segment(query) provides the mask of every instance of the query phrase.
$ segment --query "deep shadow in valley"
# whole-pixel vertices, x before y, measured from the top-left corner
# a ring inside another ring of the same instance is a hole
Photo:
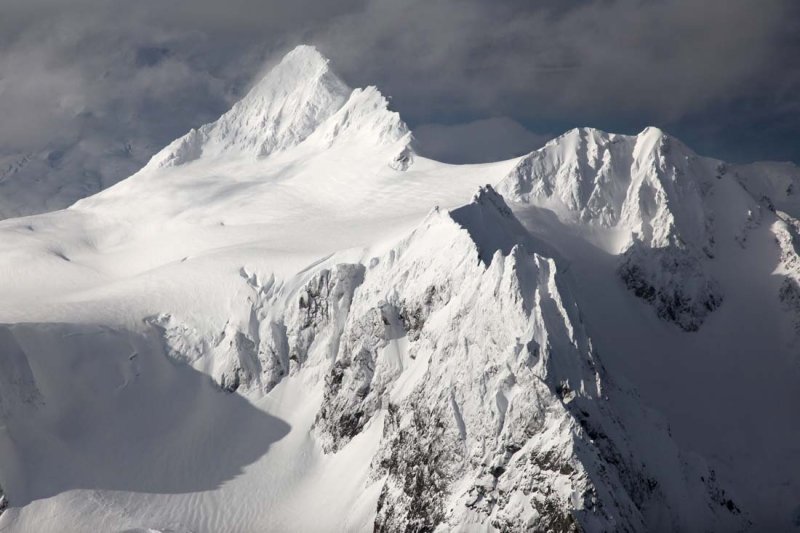
[[[289,432],[289,424],[256,408],[241,395],[222,392],[207,375],[167,359],[158,336],[98,326],[59,323],[0,325],[0,482],[14,507],[74,489],[89,489],[157,493],[184,493],[211,490],[240,474]]]

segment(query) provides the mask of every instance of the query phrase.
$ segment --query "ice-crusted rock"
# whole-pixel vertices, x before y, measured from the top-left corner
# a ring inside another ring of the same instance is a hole
[[[208,371],[221,388],[229,392],[234,392],[242,387],[247,388],[259,378],[259,363],[256,351],[257,347],[251,332],[241,330],[236,323],[227,322],[219,332],[208,337],[192,326],[168,313],[163,313],[157,316],[147,318],[146,322],[160,331],[168,357],[196,368]]]
[[[480,188],[469,204],[452,210],[447,215],[467,233],[478,250],[478,259],[488,265],[495,252],[499,251],[504,255],[508,255],[514,246],[524,241],[533,242],[531,237],[515,217],[503,198],[489,185]],[[539,242],[535,246],[543,246]]]
[[[777,296],[785,312],[789,315],[791,326],[790,342],[793,343],[800,339],[800,219],[800,169],[793,163],[761,162],[743,165],[726,165],[726,173],[736,180],[755,202],[753,207],[748,209],[746,218],[742,228],[735,238],[744,249],[747,245],[749,234],[765,222],[769,223],[780,253],[775,273],[782,277]]]
[[[322,349],[324,360],[332,360],[339,347],[339,341],[355,290],[363,280],[364,266],[356,264],[340,264],[331,269],[324,269],[316,273],[295,296],[296,304],[289,304],[286,318],[290,365],[301,366],[307,360],[314,349]]]
[[[654,451],[630,434],[624,423],[638,423],[634,434],[653,432],[671,443],[665,428],[641,410],[636,399],[610,385],[582,325],[579,312],[552,261],[531,250],[536,244],[515,231],[519,223],[497,193],[484,187],[470,205],[448,212],[434,210],[411,235],[370,266],[354,295],[338,352],[326,380],[325,393],[314,429],[325,450],[332,453],[342,448],[381,412],[385,412],[383,439],[372,465],[374,479],[383,480],[375,524],[376,531],[444,531],[474,523],[498,530],[602,531],[688,530],[688,524],[739,525],[739,515],[714,499],[725,492],[701,478],[710,478],[702,464],[692,464],[672,445]]]
[[[396,146],[396,155],[386,163],[397,169],[404,170],[414,161],[410,145],[412,135],[397,113],[389,110],[387,101],[375,87],[351,90],[330,68],[328,60],[312,46],[302,45],[291,51],[249,91],[247,95],[216,121],[193,130],[173,142],[152,158],[146,168],[151,169],[183,165],[201,158],[213,158],[224,156],[265,157],[298,145],[306,141],[319,144],[320,148],[329,148],[338,143],[357,142],[370,146]]]
[[[714,213],[705,198],[713,192],[714,181],[724,170],[717,161],[699,157],[681,143],[656,128],[648,128],[636,136],[610,134],[589,128],[570,131],[523,158],[499,186],[500,192],[517,202],[553,209],[564,222],[623,231],[612,253],[620,254],[620,274],[629,289],[655,306],[658,315],[689,331],[698,329],[707,315],[719,305],[723,297],[718,285],[708,272],[704,262],[715,256]],[[661,269],[662,265],[670,267],[665,274]]]
[[[364,268],[361,264],[341,264],[315,271],[296,291],[288,291],[272,277],[263,286],[255,276],[241,272],[251,292],[242,304],[243,309],[236,315],[247,318],[238,320],[231,319],[210,335],[183,320],[166,313],[145,320],[159,330],[169,357],[210,374],[220,387],[229,392],[267,393],[285,377],[301,368],[312,354],[324,361],[332,360],[338,348],[339,339],[355,288],[362,282]]]
[[[412,150],[410,142],[407,142],[394,158],[390,161],[389,166],[395,170],[401,171],[405,171],[413,165],[415,157],[413,150]]]
[[[754,226],[766,218],[764,214],[774,214],[770,228],[780,251],[779,263],[775,272],[783,276],[777,296],[783,308],[790,317],[793,342],[800,338],[800,170],[794,163],[775,163],[763,162],[736,166],[732,170],[739,183],[759,202],[759,206],[748,219],[748,226]]]
[[[515,246],[504,255],[499,247],[487,263],[468,261],[479,252],[475,246],[453,276],[432,286],[449,286],[449,295],[426,319],[415,347],[417,361],[427,361],[424,373],[406,396],[389,397],[383,445],[373,464],[376,476],[387,476],[379,501],[376,529],[390,532],[411,524],[411,530],[430,530],[476,521],[500,529],[578,529],[579,518],[574,514],[584,511],[584,502],[573,502],[572,495],[592,492],[592,483],[574,452],[570,416],[562,401],[583,394],[600,398],[602,385],[590,368],[595,364],[587,338],[574,330],[574,324],[556,287],[555,263],[525,250],[524,245]]]

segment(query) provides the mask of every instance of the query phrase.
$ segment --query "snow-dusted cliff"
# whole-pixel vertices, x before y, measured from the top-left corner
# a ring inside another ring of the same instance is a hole
[[[514,201],[552,209],[568,224],[583,225],[607,231],[610,235],[602,245],[611,253],[620,254],[619,275],[632,292],[654,305],[659,316],[675,323],[687,331],[697,330],[709,314],[722,304],[724,295],[705,265],[715,254],[715,214],[708,201],[717,181],[725,174],[726,168],[722,162],[699,157],[681,143],[656,128],[648,128],[635,137],[611,134],[588,128],[570,131],[525,157],[500,185],[500,191]]]
[[[0,223],[0,434],[0,507],[9,498],[0,526],[10,531],[157,530],[188,531],[738,531],[789,528],[800,483],[796,446],[800,428],[791,416],[798,397],[798,230],[789,170],[735,167],[697,156],[675,139],[652,127],[635,137],[574,129],[521,159],[485,165],[447,166],[413,154],[409,129],[375,88],[350,90],[314,48],[295,49],[223,117],[171,143],[133,177],[64,211]]]

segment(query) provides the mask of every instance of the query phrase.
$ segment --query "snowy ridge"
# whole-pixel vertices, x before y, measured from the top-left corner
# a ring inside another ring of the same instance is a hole
[[[633,292],[654,305],[659,316],[675,323],[687,331],[698,330],[707,315],[721,304],[723,297],[716,282],[707,272],[703,262],[714,255],[713,212],[704,199],[712,185],[713,174],[722,170],[718,162],[700,158],[681,143],[656,128],[648,128],[636,136],[610,134],[589,128],[572,130],[525,157],[500,185],[499,190],[515,201],[550,208],[567,222],[617,230],[607,247],[611,253],[621,253],[620,276]]]
[[[148,166],[157,168],[185,164],[202,156],[213,157],[228,154],[238,155],[263,156],[299,143],[307,137],[326,119],[342,106],[350,90],[328,67],[328,61],[312,47],[302,46],[292,51],[272,70],[250,90],[248,94],[215,122],[206,125],[175,141],[152,159]]]
[[[701,162],[687,147],[655,128],[648,128],[636,136],[609,134],[588,127],[570,131],[551,141],[544,147],[526,156],[499,187],[499,191],[513,201],[553,206],[561,216],[570,216],[579,222],[594,224],[607,228],[620,227],[629,232],[618,248],[623,251],[636,239],[651,247],[665,247],[678,242],[689,243],[700,248],[708,246],[709,237],[702,195],[702,183],[697,181],[696,176],[705,174],[704,169],[698,172]]]
[[[618,462],[623,455],[617,447],[630,445],[624,429],[611,415],[603,372],[582,325],[576,305],[565,292],[554,261],[529,250],[530,242],[519,242],[509,249],[509,229],[519,224],[492,188],[483,188],[473,202],[446,215],[436,211],[414,235],[368,271],[350,312],[367,314],[376,300],[388,331],[374,342],[341,351],[325,395],[331,411],[366,415],[381,395],[388,404],[382,447],[373,465],[377,478],[387,475],[378,502],[377,531],[392,531],[410,524],[416,529],[463,527],[467,524],[488,524],[499,530],[641,530],[646,526],[668,529],[683,527],[678,516],[691,514],[699,524],[701,508],[709,509],[708,524],[732,518],[731,526],[740,522],[711,498],[698,478],[688,490],[708,503],[690,511],[681,493],[665,494],[647,488],[647,476],[656,476],[668,488],[671,472],[645,472],[642,465]],[[380,349],[392,336],[391,325],[402,324],[409,340],[405,361],[389,364]],[[644,518],[651,505],[684,509],[660,524]],[[341,446],[343,419],[331,424],[324,406],[317,423],[334,428],[332,446]],[[387,386],[396,374],[401,390]],[[411,366],[413,379],[404,378],[405,365]],[[461,236],[442,239],[455,229]],[[681,458],[660,459],[680,464]]]
[[[372,86],[363,89],[355,89],[347,101],[320,129],[319,133],[329,147],[338,141],[355,138],[364,142],[378,145],[395,143],[403,140],[408,141],[410,132],[398,113],[388,111],[388,102],[376,87]]]

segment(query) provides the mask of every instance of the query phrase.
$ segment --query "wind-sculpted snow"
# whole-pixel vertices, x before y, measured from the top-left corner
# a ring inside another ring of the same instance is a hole
[[[363,142],[379,146],[404,140],[408,142],[410,138],[410,131],[397,112],[388,111],[388,102],[376,87],[371,86],[364,89],[355,89],[341,108],[327,121],[323,124],[318,133],[327,145],[331,146],[336,143],[355,138],[359,139]]]
[[[229,158],[233,156],[264,157],[296,146],[306,141],[328,149],[337,142],[364,142],[374,145],[397,145],[395,158],[386,163],[405,171],[413,159],[410,149],[411,134],[397,113],[387,110],[388,102],[375,87],[351,90],[328,66],[328,61],[312,46],[300,46],[288,54],[282,61],[251,89],[249,93],[216,121],[201,127],[176,140],[152,158],[145,168],[150,170],[181,165],[200,159]]]
[[[282,62],[257,83],[243,99],[215,122],[206,125],[175,141],[152,159],[148,166],[157,167],[181,165],[195,160],[202,156],[213,157],[228,154],[248,154],[252,156],[265,156],[275,151],[296,145],[307,137],[345,102],[349,89],[328,67],[328,61],[312,47],[304,46],[294,50],[284,58]]]
[[[756,163],[749,165],[735,166],[732,171],[736,178],[742,185],[760,204],[752,213],[748,220],[748,228],[756,227],[765,220],[763,211],[771,211],[776,215],[770,228],[780,252],[780,260],[777,271],[783,277],[778,294],[778,298],[783,308],[790,316],[795,339],[800,339],[800,220],[800,171],[795,164]]]
[[[587,128],[570,131],[522,159],[515,170],[500,185],[499,191],[513,200],[552,206],[560,215],[603,227],[622,227],[628,232],[619,249],[625,249],[632,241],[634,235],[649,247],[663,247],[672,244],[676,239],[702,247],[707,246],[709,238],[706,220],[707,213],[702,201],[701,184],[695,177],[704,172],[703,163],[683,145],[655,128],[649,128],[634,137],[607,133]]]

